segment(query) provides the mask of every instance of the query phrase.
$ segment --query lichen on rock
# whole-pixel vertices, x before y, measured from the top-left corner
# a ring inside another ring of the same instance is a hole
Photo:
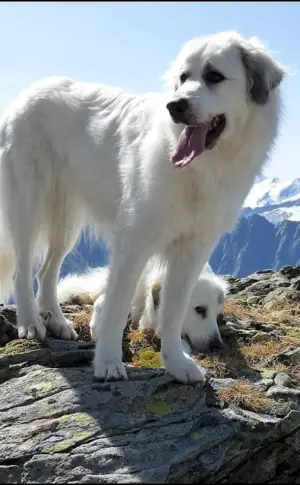
[[[0,401],[0,480],[5,483],[84,483],[88,482],[141,483],[226,483],[299,483],[300,465],[300,310],[299,267],[285,267],[279,272],[265,271],[240,279],[228,276],[230,291],[220,329],[225,347],[218,351],[193,356],[206,370],[207,379],[204,386],[179,384],[163,371],[159,358],[160,340],[149,332],[131,331],[129,319],[124,336],[123,355],[127,363],[128,381],[100,383],[93,378],[92,362],[94,345],[86,328],[92,309],[83,302],[64,306],[64,311],[81,329],[79,342],[69,342],[48,338],[42,343],[17,339],[15,327],[16,316],[14,306],[0,308],[4,329],[0,333]]]

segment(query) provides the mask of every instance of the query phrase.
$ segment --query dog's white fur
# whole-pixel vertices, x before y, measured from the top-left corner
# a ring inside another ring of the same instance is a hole
[[[223,311],[223,306],[228,286],[226,280],[216,275],[212,270],[209,264],[206,263],[194,286],[182,326],[182,343],[186,352],[191,354],[191,347],[202,352],[218,347],[223,343],[218,326],[218,317]],[[150,329],[156,330],[158,326],[159,303],[156,308],[155,300],[159,300],[159,295],[165,279],[167,270],[166,265],[159,258],[151,258],[139,279],[131,304],[131,323],[133,328],[139,328],[143,330]],[[105,302],[105,290],[109,274],[109,266],[95,268],[91,268],[83,274],[69,274],[60,280],[57,289],[58,299],[60,303],[75,301],[93,304],[97,299],[97,311],[103,310]],[[92,338],[96,341],[101,337],[98,326],[91,326]],[[204,314],[197,313],[197,307],[204,309]]]
[[[184,354],[181,345],[181,328],[194,284],[221,232],[232,230],[242,204],[257,174],[266,160],[276,137],[281,107],[280,84],[284,71],[255,39],[247,40],[232,31],[192,40],[183,47],[165,77],[171,90],[161,94],[133,95],[116,88],[79,82],[60,77],[42,80],[22,92],[10,105],[3,117],[0,130],[0,180],[2,249],[0,269],[3,289],[7,291],[14,267],[14,287],[18,313],[18,329],[20,337],[44,339],[46,331],[45,324],[56,336],[68,339],[76,338],[76,334],[61,312],[56,293],[58,275],[63,258],[73,246],[83,226],[92,221],[98,229],[110,235],[108,239],[112,253],[111,268],[101,320],[96,307],[92,319],[101,336],[96,345],[94,364],[95,376],[101,379],[126,379],[126,371],[122,361],[122,334],[138,278],[151,255],[160,253],[167,262],[167,271],[162,294],[159,329],[162,340],[162,359],[166,370],[180,382],[203,381],[203,372],[194,360]],[[174,124],[166,107],[167,102],[183,97],[189,102],[192,123],[202,123],[221,113],[226,115],[226,127],[214,148],[205,152],[184,169],[175,169],[170,160],[184,125]],[[46,248],[46,256],[38,275],[39,291],[36,303],[32,283],[32,264],[36,247]],[[202,72],[209,61],[224,74],[227,79],[213,88],[204,82]],[[179,80],[182,70],[189,70],[189,79],[180,86]],[[45,320],[38,314],[50,311],[52,317]]]

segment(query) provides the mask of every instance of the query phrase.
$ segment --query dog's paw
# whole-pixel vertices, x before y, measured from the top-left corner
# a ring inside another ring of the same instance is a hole
[[[50,332],[53,336],[59,339],[68,340],[77,340],[78,336],[76,332],[73,327],[73,324],[62,315],[56,313],[51,311],[43,311],[39,314],[44,320],[44,325]]]
[[[177,356],[166,356],[161,355],[162,360],[164,364],[166,372],[173,376],[178,382],[186,384],[195,383],[204,383],[205,379],[205,375],[204,370],[192,359],[185,354]]]
[[[94,375],[98,380],[105,381],[128,380],[126,370],[124,364],[121,362],[99,362],[94,360]]]
[[[99,342],[96,347],[94,359],[93,363],[94,367],[94,376],[99,380],[105,381],[118,380],[128,380],[127,375],[125,367],[121,359],[113,358],[112,355],[109,357],[110,353],[106,352],[99,348]]]
[[[18,337],[21,338],[25,338],[29,340],[36,339],[40,341],[44,340],[46,336],[46,328],[44,319],[41,317],[37,317],[34,322],[28,325],[20,324],[17,325],[18,331]]]

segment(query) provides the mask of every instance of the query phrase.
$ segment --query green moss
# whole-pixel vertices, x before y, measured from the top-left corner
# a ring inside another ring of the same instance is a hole
[[[75,414],[74,415],[75,419],[77,423],[86,423],[88,421],[93,421],[94,419],[86,413],[77,413]]]
[[[74,434],[73,439],[77,442],[83,441],[91,437],[91,433],[85,432],[81,432]]]
[[[252,418],[250,421],[252,425],[252,428],[255,429],[260,423],[260,421],[256,418]]]
[[[192,434],[192,438],[198,440],[202,438],[202,433],[198,432],[196,432]]]
[[[58,420],[58,423],[61,425],[69,423],[72,419],[73,417],[72,413],[71,415],[65,415],[61,416]]]
[[[163,416],[171,413],[172,411],[171,406],[166,403],[162,402],[156,402],[146,405],[147,412],[148,411],[149,411],[154,414],[159,416]]]
[[[276,373],[276,371],[269,369],[262,369],[261,371],[261,375],[263,379],[273,379],[275,377]]]
[[[159,355],[159,352],[155,351],[152,347],[145,347],[147,348],[140,349],[137,353],[132,359],[133,363],[137,366],[146,367],[161,367],[161,363]]]
[[[66,451],[73,446],[74,446],[75,442],[71,440],[66,440],[59,443],[53,445],[48,448],[45,448],[40,452],[49,454],[52,453],[57,453]]]
[[[42,449],[42,453],[48,454],[55,453],[61,453],[67,451],[78,443],[82,442],[91,437],[91,433],[85,432],[78,432],[80,433],[75,433],[72,438],[72,439],[65,440],[50,446],[50,447]]]
[[[32,393],[38,392],[41,393],[47,393],[52,391],[53,389],[53,384],[50,382],[44,382],[42,383],[30,386],[29,389]]]
[[[12,355],[19,354],[32,350],[37,349],[42,347],[41,343],[39,341],[35,340],[20,339],[16,339],[8,343],[4,348],[0,349],[0,354],[5,355]]]
[[[90,421],[93,421],[93,418],[86,413],[73,413],[75,414],[70,414],[61,416],[59,419],[59,424],[62,425],[66,424],[72,421],[74,421],[79,424],[84,424]]]

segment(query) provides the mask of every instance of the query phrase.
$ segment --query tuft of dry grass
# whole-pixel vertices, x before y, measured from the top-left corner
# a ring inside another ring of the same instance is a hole
[[[145,340],[145,336],[144,332],[138,329],[134,330],[132,330],[129,335],[132,343],[135,344],[139,344],[144,342]]]
[[[284,372],[288,374],[294,381],[294,383],[299,385],[300,383],[300,365],[295,365],[297,366],[285,366],[285,370],[280,371],[280,372]],[[276,370],[276,366],[274,366],[275,371]]]
[[[141,349],[148,348],[146,347],[151,347],[155,349],[155,351],[160,351],[160,340],[155,334],[153,330],[140,330],[136,329],[138,330],[131,330],[129,334],[129,338],[131,341],[133,352],[137,352]]]
[[[222,407],[226,407],[230,405],[234,405],[251,411],[264,413],[269,412],[273,409],[277,402],[272,399],[267,397],[263,390],[251,384],[244,379],[239,379],[232,386],[220,387],[217,392],[218,399]]]
[[[295,302],[283,303],[278,303],[270,309],[266,309],[258,306],[249,306],[233,299],[229,299],[225,302],[224,309],[224,314],[228,316],[233,316],[242,319],[254,320],[263,323],[271,323],[288,324],[292,326],[298,326],[300,319],[300,303]]]
[[[83,294],[74,294],[67,302],[67,304],[74,305],[85,305],[83,304],[93,305],[95,300],[91,295]]]
[[[233,317],[250,322],[261,323],[271,323],[284,334],[280,336],[266,334],[268,339],[263,342],[245,340],[242,335],[231,339],[224,348],[211,354],[195,356],[200,365],[207,369],[212,376],[220,378],[225,377],[233,377],[237,379],[255,374],[263,368],[269,368],[279,372],[285,372],[293,378],[295,382],[300,383],[300,366],[290,366],[277,363],[275,358],[278,354],[286,351],[292,347],[300,346],[300,303],[279,304],[270,310],[257,306],[250,306],[230,298],[225,302],[224,315],[228,317]],[[129,326],[126,338],[128,342],[122,345],[125,349],[129,344],[132,354],[132,364],[138,366],[157,367],[161,365],[159,358],[160,341],[153,331],[130,330]],[[81,312],[67,315],[75,324],[80,340],[91,341],[89,323],[93,307],[83,304]],[[242,379],[239,389],[246,389],[245,383]],[[258,389],[252,386],[252,392],[257,395]],[[236,391],[231,388],[230,395]]]
[[[203,367],[209,371],[215,376],[213,377],[222,378],[227,376],[231,373],[232,373],[234,368],[229,366],[229,364],[219,356],[214,354],[213,354],[201,359],[197,359],[198,363]]]
[[[255,343],[248,345],[240,345],[239,349],[241,354],[249,364],[253,364],[265,361],[278,354],[285,352],[291,348],[300,345],[300,334],[296,336],[292,336],[288,335],[282,335],[279,340],[277,340],[270,338],[270,340],[262,343]]]
[[[75,328],[78,335],[79,339],[86,342],[90,342],[91,338],[89,324],[91,317],[92,310],[91,310],[88,305],[87,307],[83,308],[82,312],[78,313],[73,313],[68,315],[69,320],[71,320],[74,325]]]
[[[231,299],[229,299],[225,301],[224,306],[224,315],[229,316],[234,316],[238,318],[242,319],[246,317],[249,317],[249,311],[250,311],[247,306],[241,303]]]
[[[242,367],[248,366],[258,370],[264,367],[268,367],[280,372],[285,372],[300,383],[300,369],[295,370],[295,366],[284,366],[283,370],[279,370],[279,364],[276,363],[275,358],[278,354],[285,352],[292,348],[300,346],[300,303],[292,302],[287,304],[279,303],[271,309],[266,309],[259,306],[249,306],[230,298],[225,302],[224,313],[228,318],[233,317],[250,322],[263,323],[271,323],[283,333],[279,337],[275,335],[270,335],[268,340],[261,342],[245,342],[240,337],[233,349],[227,349],[230,355],[231,360],[236,362],[235,367],[242,365]]]

